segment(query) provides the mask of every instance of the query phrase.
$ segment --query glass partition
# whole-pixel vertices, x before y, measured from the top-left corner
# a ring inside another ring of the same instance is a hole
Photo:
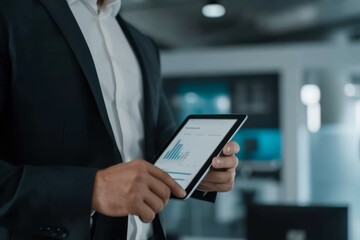
[[[339,205],[347,205],[349,208],[349,227],[351,239],[360,239],[360,151],[360,137],[360,90],[359,79],[360,73],[344,69],[321,69],[305,71],[304,85],[314,84],[319,87],[321,98],[319,100],[320,116],[308,110],[306,118],[308,123],[309,151],[311,197],[310,201],[313,203]],[[312,128],[311,122],[314,115],[321,118],[321,125],[317,128]],[[316,76],[309,80],[309,71]],[[309,108],[308,104],[303,106]]]

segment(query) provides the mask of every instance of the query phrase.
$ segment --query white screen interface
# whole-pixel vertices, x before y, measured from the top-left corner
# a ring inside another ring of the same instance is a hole
[[[177,135],[155,163],[156,166],[166,172],[185,189],[186,189],[203,165],[208,159],[216,148],[221,142],[229,131],[234,125],[236,123],[236,119],[190,119]]]

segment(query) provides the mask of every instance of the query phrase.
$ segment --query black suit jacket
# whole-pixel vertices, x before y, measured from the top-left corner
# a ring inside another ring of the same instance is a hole
[[[116,146],[92,57],[80,29],[65,0],[0,0],[0,239],[24,240],[55,239],[83,240],[90,239],[91,234],[96,240],[121,239],[126,238],[127,218],[110,218],[97,213],[92,234],[90,230],[89,216],[91,209],[91,198],[94,179],[97,170],[122,162],[121,156]],[[143,79],[144,93],[145,111],[145,158],[150,160],[174,130],[174,124],[161,87],[160,66],[158,52],[153,42],[125,22],[118,16],[118,20],[134,51],[140,64]],[[164,239],[158,215],[154,223],[154,235],[156,239]],[[214,194],[208,194],[205,198],[199,193],[195,193],[195,197],[212,201],[216,198]]]

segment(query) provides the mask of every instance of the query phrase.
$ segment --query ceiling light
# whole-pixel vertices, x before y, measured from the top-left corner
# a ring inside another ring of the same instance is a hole
[[[212,18],[219,18],[225,15],[226,11],[225,7],[224,6],[220,4],[218,0],[209,0],[207,4],[202,8],[202,12],[205,17]]]

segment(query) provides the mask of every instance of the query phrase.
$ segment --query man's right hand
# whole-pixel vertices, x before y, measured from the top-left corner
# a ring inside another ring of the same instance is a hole
[[[185,197],[186,193],[177,182],[172,179],[169,175],[153,165],[143,160],[135,160],[128,163],[124,163],[118,164],[103,170],[99,170],[96,175],[92,200],[92,206],[94,210],[107,216],[116,217],[131,215],[137,215],[144,222],[149,222],[153,220],[156,214],[162,210],[169,200],[171,193],[180,198]]]

